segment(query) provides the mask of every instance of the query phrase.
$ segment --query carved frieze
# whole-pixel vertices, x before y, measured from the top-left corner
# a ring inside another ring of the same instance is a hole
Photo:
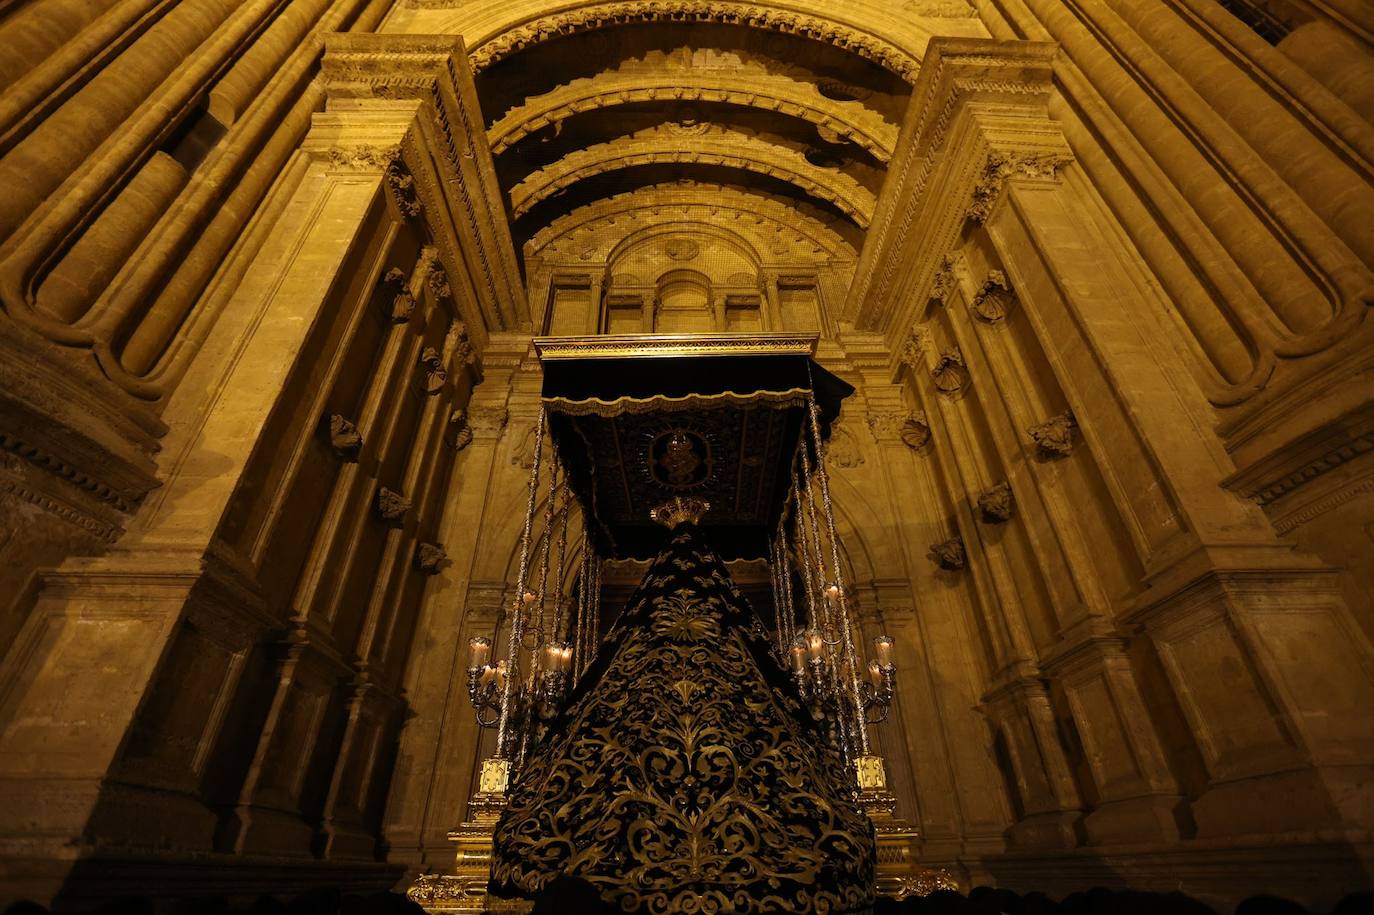
[[[335,170],[364,171],[384,171],[394,162],[398,160],[401,154],[400,148],[395,146],[383,148],[368,144],[359,144],[354,146],[344,147],[329,147],[325,152]]]
[[[1037,153],[1007,152],[995,152],[990,154],[982,176],[975,187],[966,218],[977,224],[982,224],[987,218],[1008,180],[1018,178],[1046,181],[1055,180],[1059,168],[1071,161],[1070,157],[1062,153],[1046,152]]]
[[[964,545],[961,538],[956,536],[947,540],[931,545],[928,556],[940,568],[947,571],[958,571],[964,569],[967,564],[967,559]]]
[[[1008,481],[1001,481],[980,495],[977,500],[977,504],[981,519],[985,522],[991,524],[1001,523],[1011,520],[1015,512],[1015,505],[1014,496]]]
[[[1075,443],[1077,424],[1072,411],[1066,411],[1040,424],[1030,427],[1027,431],[1036,444],[1038,454],[1045,459],[1058,459],[1068,456],[1072,451]]]
[[[968,384],[970,377],[960,349],[956,346],[942,352],[936,364],[931,370],[931,376],[937,389],[946,395],[955,396],[961,393]]]
[[[1005,275],[1001,270],[991,270],[970,305],[971,309],[978,318],[987,323],[996,323],[1004,320],[1016,298]]]
[[[447,558],[445,549],[439,544],[430,542],[422,542],[417,545],[415,556],[416,567],[422,572],[429,575],[437,574],[441,569],[443,564]]]
[[[328,418],[328,432],[330,447],[342,458],[349,461],[356,461],[363,444],[363,440],[354,423],[339,414],[331,414]]]
[[[412,502],[402,494],[382,485],[378,490],[376,496],[376,510],[382,519],[389,522],[397,522],[403,519],[412,506]]]
[[[420,355],[419,364],[424,375],[423,388],[427,394],[434,395],[440,392],[443,388],[448,376],[443,357],[434,347],[425,347]]]
[[[409,320],[416,303],[410,290],[408,278],[405,272],[398,268],[390,268],[382,279],[379,297],[381,301],[385,318],[394,324],[404,324]]]

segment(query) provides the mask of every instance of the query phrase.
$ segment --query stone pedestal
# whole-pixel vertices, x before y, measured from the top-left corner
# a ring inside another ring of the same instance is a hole
[[[895,817],[896,797],[887,789],[884,763],[880,756],[864,756],[855,761],[860,787],[860,805],[873,821],[877,845],[876,894],[900,900],[915,895],[926,895],[940,889],[960,891],[961,887],[953,875],[941,868],[926,868],[916,860],[915,849],[921,834],[914,823]]]

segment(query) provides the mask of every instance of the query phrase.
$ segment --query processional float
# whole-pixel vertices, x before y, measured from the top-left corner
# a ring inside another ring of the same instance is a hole
[[[653,794],[632,778],[616,789],[621,772],[550,757],[590,751],[575,736],[627,704],[613,683],[631,654],[657,651],[688,666],[727,632],[759,678],[739,698],[754,711],[756,695],[770,697],[776,744],[767,752],[789,761],[788,786],[814,779],[822,795],[777,800],[788,808],[862,810],[876,838],[876,893],[896,897],[957,886],[946,872],[921,867],[915,859],[917,829],[897,816],[882,757],[874,753],[867,727],[886,720],[896,694],[892,638],[876,635],[866,661],[854,601],[846,584],[825,459],[829,427],[850,387],[812,362],[816,335],[767,335],[542,338],[534,341],[545,370],[542,408],[538,414],[514,594],[496,634],[472,638],[465,677],[478,724],[496,731],[495,751],[481,763],[478,789],[468,804],[468,820],[449,834],[458,851],[453,875],[422,875],[408,894],[432,912],[519,911],[523,903],[490,896],[488,890],[528,892],[557,868],[605,882],[619,850],[594,839],[539,806],[575,808],[562,781],[586,784],[606,782],[607,800],[593,815],[616,806],[615,792]],[[645,558],[658,557],[617,624],[602,632],[601,579],[605,558]],[[774,620],[766,637],[715,554],[768,560]],[[748,785],[746,771],[717,732],[728,765],[658,761],[653,765],[727,769],[739,783],[723,784],[719,772],[702,772],[702,793],[759,795],[780,792],[779,782]],[[846,826],[843,817],[814,832],[836,837],[837,855],[874,855],[863,817]],[[753,806],[764,826],[742,822],[737,829],[785,828],[768,817],[768,798]],[[576,583],[565,593],[570,534],[575,529]],[[686,704],[698,686],[685,674],[663,693],[680,692]],[[736,882],[736,893],[765,892],[763,883]],[[527,767],[538,770],[539,788],[518,781]],[[807,728],[824,738],[816,751],[805,749]],[[856,898],[837,891],[826,902],[841,912],[839,900]],[[705,881],[713,872],[698,861],[692,874]],[[806,827],[790,816],[787,829],[802,837]],[[633,815],[647,829],[653,805]],[[531,844],[528,837],[543,830],[560,834]],[[763,836],[759,848],[785,844],[779,837]],[[779,869],[808,867],[783,855]],[[727,808],[725,796],[708,798],[716,811]],[[548,856],[545,875],[528,861]],[[534,536],[541,491],[543,529]],[[614,747],[589,744],[598,758]],[[789,910],[781,896],[770,910]],[[670,531],[655,535],[655,519]]]

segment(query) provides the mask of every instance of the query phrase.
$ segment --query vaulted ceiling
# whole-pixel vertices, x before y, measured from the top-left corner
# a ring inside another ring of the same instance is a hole
[[[775,238],[800,233],[828,256],[852,260],[861,249],[894,149],[923,46],[931,34],[978,34],[982,26],[965,0],[860,0],[842,5],[802,2],[797,7],[694,0],[678,2],[452,4],[415,0],[389,27],[417,33],[462,28],[517,249],[528,258],[580,228],[587,249],[589,228],[631,213],[662,212],[662,205],[716,204],[721,208],[703,217],[675,217],[767,221]]]

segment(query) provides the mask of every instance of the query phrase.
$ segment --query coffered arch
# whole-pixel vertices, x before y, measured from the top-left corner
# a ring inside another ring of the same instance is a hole
[[[801,153],[740,132],[716,129],[685,133],[681,130],[657,129],[579,150],[529,176],[511,190],[512,213],[518,220],[537,204],[591,176],[647,165],[670,163],[689,165],[722,166],[765,175],[787,182],[814,199],[835,207],[863,229],[872,217],[875,196],[846,173],[814,165]]]

